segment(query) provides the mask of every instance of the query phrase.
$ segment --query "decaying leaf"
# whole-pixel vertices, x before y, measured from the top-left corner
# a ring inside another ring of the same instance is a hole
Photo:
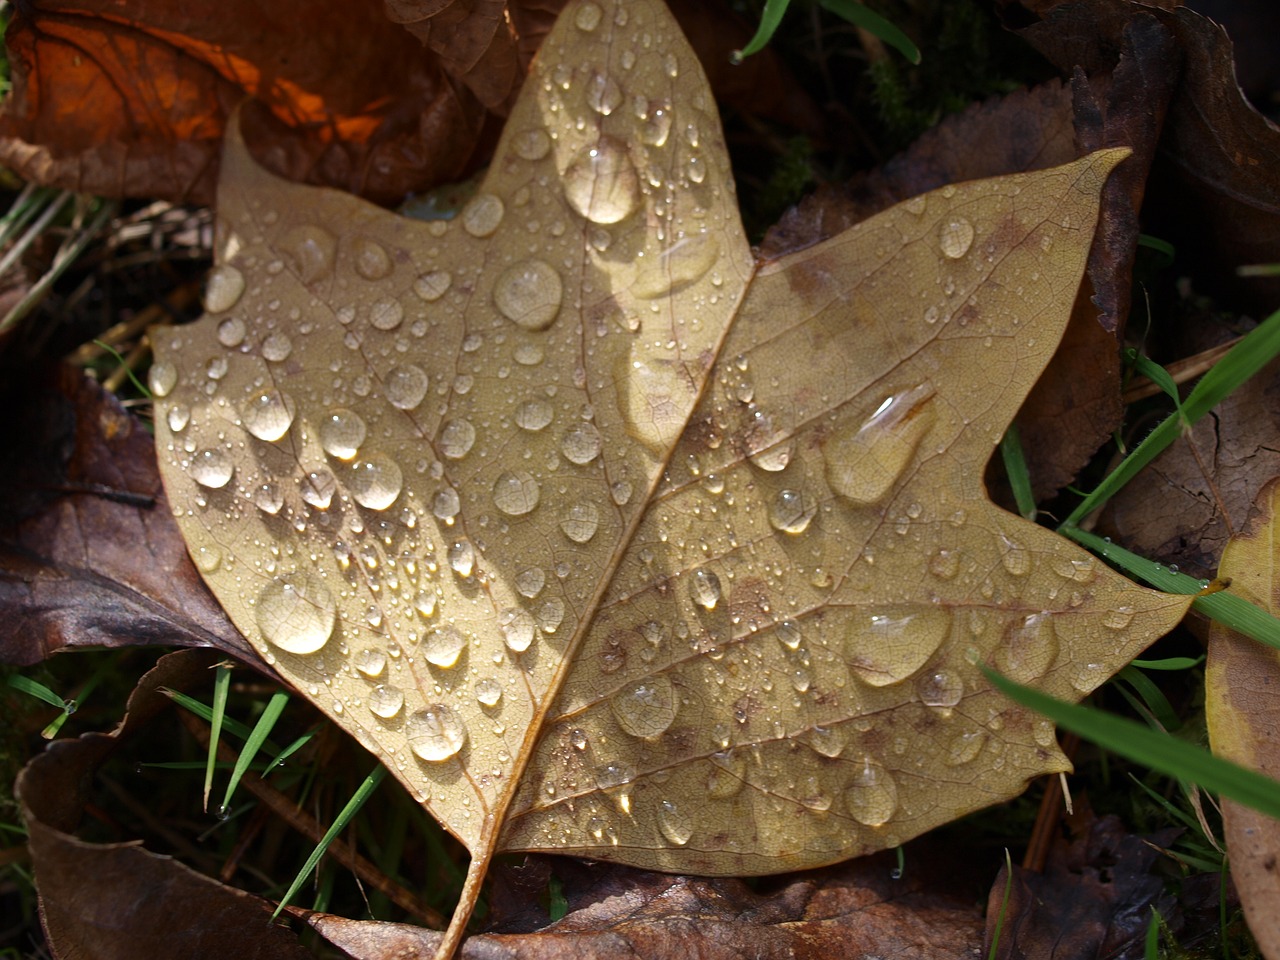
[[[200,323],[156,334],[157,443],[170,499],[205,580],[261,655],[377,755],[473,854],[466,901],[495,849],[568,852],[667,871],[746,875],[825,864],[899,843],[957,815],[1018,793],[1031,776],[1068,768],[1049,724],[1004,701],[981,680],[979,661],[1061,696],[1079,697],[1180,617],[1188,600],[1139,589],[1069,543],[988,503],[982,467],[1060,337],[1084,266],[1103,180],[1125,151],[1107,150],[1054,170],[948,187],[908,201],[819,245],[755,270],[742,234],[717,117],[698,64],[658,4],[581,2],[569,5],[541,52],[479,192],[453,223],[408,223],[339,193],[281,183],[254,166],[233,134],[224,159],[219,252]],[[457,942],[464,906],[442,948]]]
[[[1208,659],[1206,666],[1206,715],[1213,753],[1275,778],[1280,775],[1280,700],[1280,654],[1215,622],[1210,626]],[[1221,798],[1223,823],[1232,873],[1251,930],[1264,956],[1271,960],[1280,957],[1280,827],[1275,820],[1227,798]],[[1276,574],[1280,558],[1280,535],[1275,522],[1280,502],[1280,481],[1273,480],[1258,496],[1259,513],[1246,531],[1229,541],[1223,552],[1219,575],[1231,578],[1231,590],[1273,614],[1280,613],[1280,604]]]

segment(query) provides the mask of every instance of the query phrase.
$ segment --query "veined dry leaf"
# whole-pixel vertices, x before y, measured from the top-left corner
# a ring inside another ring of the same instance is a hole
[[[582,1],[569,6],[541,52],[480,191],[453,223],[409,223],[338,193],[282,183],[254,167],[233,135],[222,168],[220,250],[202,322],[156,333],[157,442],[170,498],[206,581],[261,654],[374,752],[473,854],[465,903],[495,849],[567,852],[671,871],[750,875],[824,864],[898,843],[954,816],[1017,794],[1031,776],[1069,768],[1049,724],[1006,702],[981,680],[979,660],[1061,696],[1080,696],[1178,619],[1189,601],[1137,588],[1061,538],[992,506],[981,484],[983,464],[1059,339],[1081,276],[1103,180],[1125,151],[1106,151],[1057,169],[951,187],[912,200],[805,251],[755,270],[740,227],[718,120],[698,64],[659,4]],[[443,951],[461,935],[457,916]]]

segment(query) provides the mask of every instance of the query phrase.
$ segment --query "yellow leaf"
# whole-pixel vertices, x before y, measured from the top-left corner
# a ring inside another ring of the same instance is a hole
[[[1179,619],[1188,601],[1139,589],[1063,539],[990,505],[981,481],[985,461],[1060,338],[1082,271],[1105,177],[1126,151],[1105,151],[1058,169],[951,187],[911,200],[819,246],[756,269],[743,236],[718,119],[697,60],[660,4],[572,3],[542,49],[478,193],[452,222],[409,222],[332,191],[287,184],[259,171],[231,133],[220,188],[218,257],[200,323],[155,333],[157,442],[168,495],[205,580],[261,655],[382,760],[473,854],[463,903],[440,949],[455,947],[487,863],[497,849],[569,852],[671,871],[748,874],[812,867],[887,846],[1020,791],[1031,776],[1068,769],[1049,725],[993,693],[974,664],[981,661],[1060,696],[1081,696]]]
[[[1206,713],[1211,746],[1215,754],[1275,778],[1280,778],[1280,698],[1280,653],[1215,622],[1211,624],[1206,669]],[[1227,798],[1221,798],[1223,824],[1231,870],[1249,926],[1264,956],[1271,960],[1280,959],[1280,878],[1276,866],[1280,851],[1280,825],[1275,820]],[[1280,501],[1280,481],[1272,480],[1257,497],[1258,512],[1245,532],[1231,538],[1224,549],[1218,576],[1231,579],[1230,590],[1273,614],[1279,614],[1280,531],[1275,522]]]

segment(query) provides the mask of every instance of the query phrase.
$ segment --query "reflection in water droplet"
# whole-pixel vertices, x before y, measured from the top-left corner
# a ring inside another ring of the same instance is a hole
[[[476,437],[475,427],[468,420],[460,419],[446,421],[442,428],[439,441],[440,452],[444,457],[455,460],[464,458],[473,447]]]
[[[956,216],[944,220],[940,227],[939,238],[942,252],[947,258],[958,259],[964,256],[971,247],[975,233],[973,225],[966,218]]]
[[[208,313],[219,313],[230,309],[239,301],[246,287],[244,275],[235,267],[225,263],[214,268],[207,277],[204,298],[204,307]]]
[[[173,364],[166,361],[158,361],[151,366],[149,373],[149,386],[154,397],[161,398],[167,396],[177,383],[177,371]]]
[[[641,265],[631,289],[632,294],[642,298],[652,299],[673,293],[699,280],[708,272],[719,256],[719,243],[712,234],[695,234],[678,239],[656,257],[647,258]]]
[[[449,706],[442,704],[434,704],[410,715],[405,722],[405,732],[410,748],[421,759],[431,762],[441,762],[457,754],[466,742],[467,730],[463,721]]]
[[[466,578],[470,577],[474,571],[475,559],[475,554],[473,546],[468,540],[454,541],[448,548],[448,560],[451,568],[459,577]]]
[[[328,510],[337,487],[336,479],[328,470],[316,470],[308,472],[298,480],[302,500],[318,510]]]
[[[436,270],[418,276],[414,281],[413,288],[416,295],[425,302],[434,302],[440,299],[447,291],[451,285],[452,276],[448,271]]]
[[[430,664],[443,669],[454,668],[467,644],[465,636],[453,624],[447,624],[428,633],[423,642],[423,655]]]
[[[1019,622],[1015,621],[1007,630],[1004,640],[995,650],[994,661],[997,670],[1014,681],[1025,684],[1037,681],[1045,675],[1057,659],[1060,644],[1049,612],[1038,612],[1026,616]]]
[[[518,653],[526,651],[532,643],[536,630],[536,626],[533,616],[526,610],[515,608],[510,608],[501,612],[499,616],[499,622],[506,646],[512,651]]]
[[[356,455],[367,434],[366,422],[354,411],[344,408],[338,408],[331,411],[321,419],[318,431],[320,443],[327,454],[345,461],[353,459]]]
[[[601,452],[603,445],[603,439],[598,429],[592,423],[580,422],[569,429],[562,440],[561,451],[570,462],[583,466],[595,459]]]
[[[362,277],[368,280],[379,280],[389,275],[392,269],[392,262],[385,248],[376,241],[366,237],[357,237],[353,243],[354,264],[356,272]]]
[[[503,471],[494,482],[493,491],[493,500],[496,507],[508,516],[523,516],[533,511],[538,504],[540,496],[539,486],[533,475],[526,471]]]
[[[560,518],[559,525],[562,531],[567,538],[576,543],[582,544],[591,540],[596,533],[599,525],[599,519],[598,508],[591,501],[585,501],[572,506]]]
[[[823,446],[826,478],[834,492],[859,504],[874,504],[885,496],[910,465],[917,449],[936,419],[933,404],[928,402],[935,395],[932,386],[923,384],[886,400],[870,418],[853,430],[848,426],[837,430]]]
[[[474,688],[475,695],[478,702],[487,707],[492,707],[498,704],[502,696],[502,688],[499,682],[491,678],[485,678],[478,681]]]
[[[664,837],[673,845],[682,846],[688,843],[694,831],[694,826],[692,818],[672,801],[661,801],[658,808],[657,817],[659,828]]]
[[[294,272],[302,283],[308,284],[327,275],[332,267],[336,246],[335,237],[327,230],[315,225],[301,225],[290,228],[281,238],[279,244],[281,251],[291,259]]]
[[[953,623],[950,609],[940,607],[904,604],[879,607],[856,623],[846,640],[846,655],[854,672],[866,683],[878,687],[900,682],[913,674],[931,658],[948,634]]]
[[[773,528],[782,532],[793,534],[803,533],[808,527],[817,510],[817,504],[802,491],[783,489],[776,494],[769,508],[769,522]]]
[[[404,703],[404,696],[402,691],[396,687],[388,685],[378,685],[371,690],[367,698],[367,704],[369,709],[374,715],[384,719],[390,719],[396,716],[402,708]]]
[[[294,405],[290,397],[278,391],[272,390],[258,394],[250,400],[244,411],[243,420],[246,429],[254,436],[264,441],[273,442],[285,436],[293,422],[294,414]]]
[[[494,194],[481,193],[472,198],[464,207],[459,217],[466,232],[475,237],[482,238],[493,234],[501,223],[505,212],[503,201]]]
[[[501,314],[524,329],[538,331],[547,329],[559,314],[563,293],[563,284],[560,274],[542,259],[528,259],[512,264],[499,275],[493,287],[493,303]]]
[[[397,463],[386,454],[374,453],[353,464],[349,484],[352,496],[359,505],[375,510],[385,510],[398,498],[403,488],[403,474]]]
[[[265,640],[281,649],[293,654],[310,654],[318,651],[327,643],[334,629],[336,617],[336,604],[332,593],[317,576],[306,573],[299,573],[274,580],[263,589],[256,601],[256,622]]]
[[[692,571],[690,582],[690,590],[693,601],[707,610],[713,610],[722,598],[722,590],[720,580],[715,573],[704,568],[698,568]]]
[[[958,673],[944,669],[938,669],[923,672],[915,683],[916,693],[925,705],[938,709],[948,716],[951,709],[958,704],[964,693],[964,681]]]
[[[407,363],[392,367],[385,378],[385,391],[387,400],[395,407],[402,410],[413,410],[420,404],[427,392],[429,381],[427,373],[421,368],[411,363]]]
[[[610,707],[619,724],[626,733],[639,738],[657,738],[670,727],[678,711],[678,704],[674,687],[667,678],[659,675],[624,688],[610,698]]]
[[[527,599],[534,599],[540,594],[545,585],[545,573],[541,568],[531,567],[523,570],[518,573],[515,580],[515,585],[518,592]]]
[[[203,486],[212,489],[220,489],[230,481],[234,471],[234,465],[229,455],[220,449],[198,451],[193,455],[188,468],[188,472],[194,481]]]
[[[374,647],[364,649],[354,656],[353,662],[356,670],[368,678],[375,678],[381,676],[385,669],[387,661],[386,654],[381,649]]]
[[[618,223],[634,211],[640,199],[639,177],[629,155],[626,145],[613,137],[601,136],[595,145],[585,150],[570,164],[563,177],[566,200],[575,211],[588,220],[600,224]]]
[[[878,827],[889,821],[898,805],[897,786],[889,771],[878,763],[867,757],[845,792],[844,797],[846,808],[853,818],[867,826]]]
[[[542,128],[531,128],[516,135],[513,139],[513,148],[516,154],[523,159],[530,161],[535,161],[540,159],[548,153],[551,142],[547,133]]]
[[[218,340],[224,347],[233,348],[239,346],[243,341],[248,331],[245,322],[237,317],[230,317],[220,322],[217,331]]]

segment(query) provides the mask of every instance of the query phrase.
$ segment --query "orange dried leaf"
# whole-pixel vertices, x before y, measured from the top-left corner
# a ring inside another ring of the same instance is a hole
[[[658,3],[572,3],[545,44],[478,193],[453,223],[406,222],[342,194],[282,183],[252,165],[236,135],[229,140],[220,195],[221,241],[203,321],[156,334],[157,441],[169,496],[205,580],[261,655],[377,755],[474,855],[463,906],[441,949],[452,949],[487,861],[497,849],[567,852],[670,871],[755,875],[824,864],[891,845],[1020,791],[1031,776],[1069,768],[1048,724],[1004,700],[982,680],[979,661],[1061,696],[1081,696],[1180,618],[1189,600],[1137,588],[1058,536],[992,506],[980,480],[986,460],[1061,337],[1080,279],[1104,178],[1125,152],[1112,149],[1051,170],[951,187],[913,199],[804,252],[755,268],[742,233],[718,120],[699,65]]]

